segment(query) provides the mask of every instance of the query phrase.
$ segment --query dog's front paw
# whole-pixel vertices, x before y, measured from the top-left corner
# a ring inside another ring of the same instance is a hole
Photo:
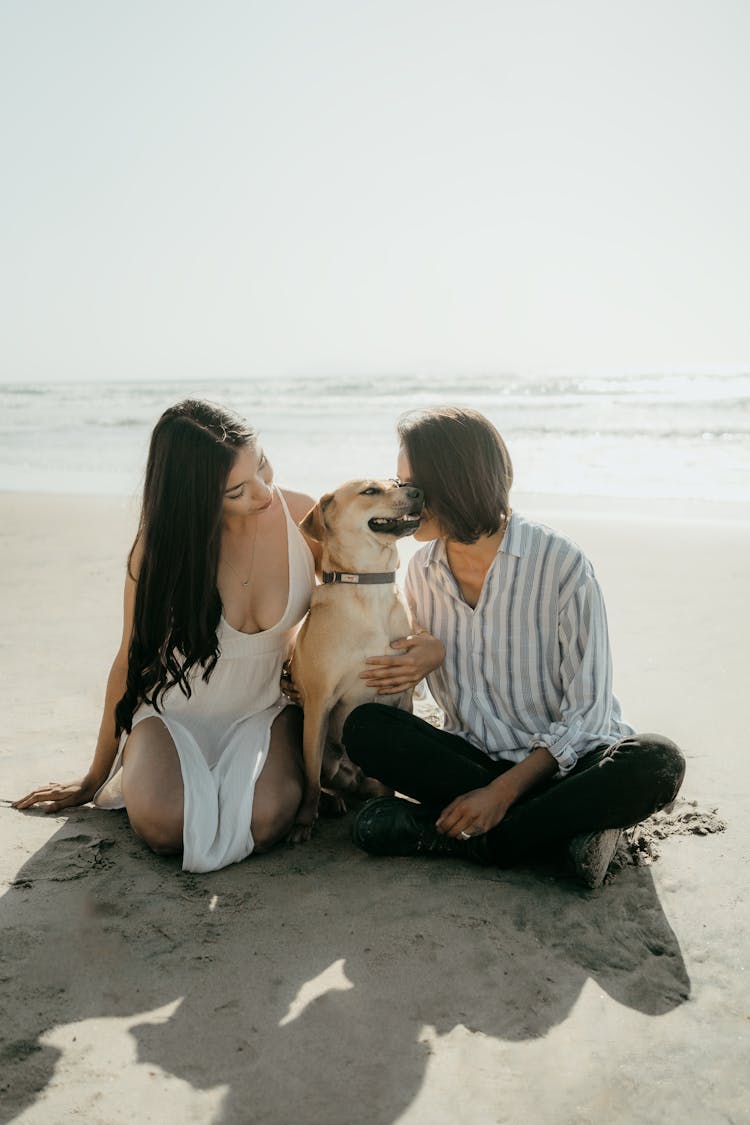
[[[288,841],[293,844],[306,842],[311,838],[314,826],[317,819],[320,794],[320,790],[306,796],[298,809],[294,824],[288,837]]]
[[[313,830],[313,823],[305,823],[297,821],[292,828],[287,838],[287,842],[292,845],[306,842],[311,839]]]

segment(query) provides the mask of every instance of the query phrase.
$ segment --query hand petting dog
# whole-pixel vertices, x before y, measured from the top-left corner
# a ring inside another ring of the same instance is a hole
[[[391,642],[390,648],[399,650],[399,655],[386,655],[367,658],[365,662],[367,669],[359,674],[367,686],[377,689],[377,695],[399,694],[404,691],[415,688],[417,684],[442,663],[445,655],[445,650],[442,642],[424,629],[418,628],[408,636]]]

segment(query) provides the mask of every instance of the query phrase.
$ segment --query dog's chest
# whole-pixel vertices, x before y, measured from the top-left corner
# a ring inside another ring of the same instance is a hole
[[[375,588],[364,590],[318,587],[314,592],[310,612],[298,642],[304,665],[313,660],[318,673],[327,668],[333,681],[355,681],[363,669],[365,658],[394,653],[390,648],[391,642],[408,634],[410,627],[408,612],[402,595],[392,586],[381,589]]]
[[[403,636],[408,632],[409,619],[403,599],[392,586],[384,590],[359,590],[349,598],[340,598],[335,605],[327,604],[325,608],[326,617],[333,615],[337,628],[350,644],[379,642],[386,645],[398,637]]]

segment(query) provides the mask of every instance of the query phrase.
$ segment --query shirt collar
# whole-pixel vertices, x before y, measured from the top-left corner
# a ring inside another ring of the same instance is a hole
[[[498,554],[508,554],[519,558],[523,556],[523,535],[522,518],[512,511]],[[429,544],[424,552],[423,563],[424,569],[433,564],[443,563],[448,565],[445,543],[444,539],[436,539]]]
[[[509,554],[519,558],[523,557],[524,549],[523,518],[512,511],[501,545],[499,549],[499,553]]]

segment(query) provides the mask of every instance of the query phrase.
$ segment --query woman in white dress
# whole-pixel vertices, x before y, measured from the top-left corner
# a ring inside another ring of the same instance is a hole
[[[14,804],[21,810],[48,801],[52,811],[92,801],[102,808],[126,808],[133,830],[158,854],[183,854],[183,868],[193,871],[214,870],[271,847],[290,832],[302,796],[301,711],[288,705],[280,690],[280,675],[298,625],[308,608],[315,572],[314,543],[308,543],[296,526],[313,504],[311,497],[278,489],[256,432],[237,416],[205,401],[187,400],[165,411],[152,433],[138,534],[129,557],[125,585],[123,638],[109,675],[102,721],[92,764],[83,780],[38,788]]]

